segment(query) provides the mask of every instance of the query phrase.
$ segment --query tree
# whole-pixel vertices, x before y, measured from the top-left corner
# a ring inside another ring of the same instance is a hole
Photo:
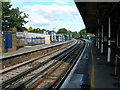
[[[39,33],[43,34],[44,31],[46,31],[46,29],[34,28],[31,27],[31,25],[28,29],[28,32]]]
[[[95,35],[91,33],[87,33],[88,38],[90,35],[90,37],[94,37]]]
[[[68,34],[71,35],[72,33],[72,31],[68,30]]]
[[[75,38],[79,37],[79,34],[76,32],[72,32],[73,38]]]
[[[28,14],[26,14],[22,11],[20,11],[18,7],[16,8],[11,8],[12,5],[8,2],[2,2],[2,17],[3,23],[2,21],[3,30],[7,29],[5,28],[16,27],[18,31],[22,31],[24,27],[22,26],[28,22],[28,21],[25,20],[25,18],[28,18]]]
[[[46,29],[42,29],[41,32],[44,33],[42,32],[46,31]]]
[[[86,29],[83,29],[79,32],[80,36],[84,37],[88,36],[87,35]]]
[[[27,31],[29,30],[25,27],[22,27],[22,31]]]
[[[37,33],[42,33],[41,29],[40,28],[36,28]]]
[[[30,26],[28,29],[29,32],[33,32],[33,28]]]
[[[52,30],[51,32],[58,33],[56,31]]]
[[[62,28],[58,30],[57,33],[58,34],[62,34],[67,35],[68,33],[67,29],[63,28]]]
[[[85,37],[91,37],[95,36],[95,35],[91,33],[87,33],[86,29],[83,29],[79,32],[80,36]]]
[[[8,24],[9,22],[8,22],[8,19],[10,15],[9,15],[10,14],[10,9],[12,5],[9,2],[2,2],[2,7],[1,8],[2,8],[2,27],[4,31],[5,28],[7,28],[10,25]],[[8,22],[8,23],[7,22]]]

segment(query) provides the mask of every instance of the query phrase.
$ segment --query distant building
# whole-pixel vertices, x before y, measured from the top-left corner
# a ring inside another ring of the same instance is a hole
[[[60,42],[63,41],[65,41],[64,35],[62,34],[56,34],[56,40]]]

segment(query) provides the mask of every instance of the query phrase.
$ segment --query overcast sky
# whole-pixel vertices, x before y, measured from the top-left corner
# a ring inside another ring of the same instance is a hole
[[[84,28],[85,28],[83,21],[73,0],[11,0],[11,2],[14,8],[15,7],[19,7],[20,9],[21,10],[28,14],[29,14],[29,18],[26,20],[30,21],[26,24],[25,23],[25,27],[27,27],[27,28],[31,26],[34,28],[39,28],[44,29],[42,28],[49,30],[53,30],[51,29],[56,28],[55,31],[56,31],[61,28],[65,28],[70,30],[73,31],[78,31]]]

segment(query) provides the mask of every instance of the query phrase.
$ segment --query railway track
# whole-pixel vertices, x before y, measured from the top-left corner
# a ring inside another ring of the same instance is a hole
[[[57,57],[57,55],[62,53],[63,51],[67,51],[67,49],[75,45],[75,43],[73,44],[65,49],[66,50],[55,50],[51,52],[46,55],[39,57],[29,61],[30,62],[27,62],[23,64],[21,64],[16,67],[4,72],[0,72],[0,75],[1,73],[3,77],[2,78],[2,87],[6,89],[11,88],[13,86],[15,86],[16,82],[22,81],[22,82],[29,79],[36,74],[36,73],[41,71],[41,72],[45,70],[51,66],[52,65],[56,64],[56,63],[59,61],[55,60],[50,61],[52,60],[47,58],[51,58],[56,55]],[[40,59],[42,58],[43,60]],[[61,49],[63,49],[62,47]]]
[[[81,44],[79,43],[81,42],[79,42],[68,50],[65,50],[67,51],[63,53],[56,58],[52,58],[49,63],[45,64],[45,66],[37,68],[37,69],[30,73],[25,76],[25,77],[18,81],[17,82],[16,84],[10,85],[12,86],[8,88],[12,88],[18,90],[18,89],[20,90],[28,88],[33,88],[31,89],[38,88],[45,88],[50,89],[48,88],[53,88],[60,79],[72,64],[73,61],[74,63],[74,60],[77,55],[82,49],[84,46],[83,40]]]
[[[65,57],[63,57],[63,59],[56,65],[58,66],[55,66],[52,70],[51,68],[51,72],[50,70],[45,77],[42,77],[33,82],[32,81],[32,85],[31,83],[28,87],[25,88],[33,88],[31,89],[40,88],[44,88],[48,89],[56,87],[55,86],[57,82],[58,84],[58,82],[64,75],[68,69],[72,64],[72,63],[77,55],[77,54],[82,50],[80,49],[84,47],[80,47],[83,45],[80,46],[79,42],[77,46],[76,44],[76,46],[72,52],[68,52],[70,53]]]
[[[47,46],[49,47],[38,48],[38,47],[34,49],[32,48],[33,49],[28,48],[31,50],[27,51],[29,50],[22,52],[22,51],[16,54],[14,53],[13,55],[9,54],[11,55],[7,54],[4,54],[6,55],[1,58],[0,59],[2,59],[2,63],[0,63],[1,64],[1,68],[7,71],[9,71],[5,69],[15,65],[19,65],[21,63],[26,62],[31,59],[38,57],[43,56],[48,53],[57,49],[63,48],[68,46],[73,43],[74,43],[75,40],[73,38],[72,40],[58,44]],[[1,69],[0,71],[1,73]]]

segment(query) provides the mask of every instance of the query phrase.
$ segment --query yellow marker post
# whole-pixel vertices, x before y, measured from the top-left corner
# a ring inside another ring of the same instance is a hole
[[[120,59],[120,58],[117,54],[115,57],[115,73],[113,74],[117,75],[118,65],[118,59]]]

